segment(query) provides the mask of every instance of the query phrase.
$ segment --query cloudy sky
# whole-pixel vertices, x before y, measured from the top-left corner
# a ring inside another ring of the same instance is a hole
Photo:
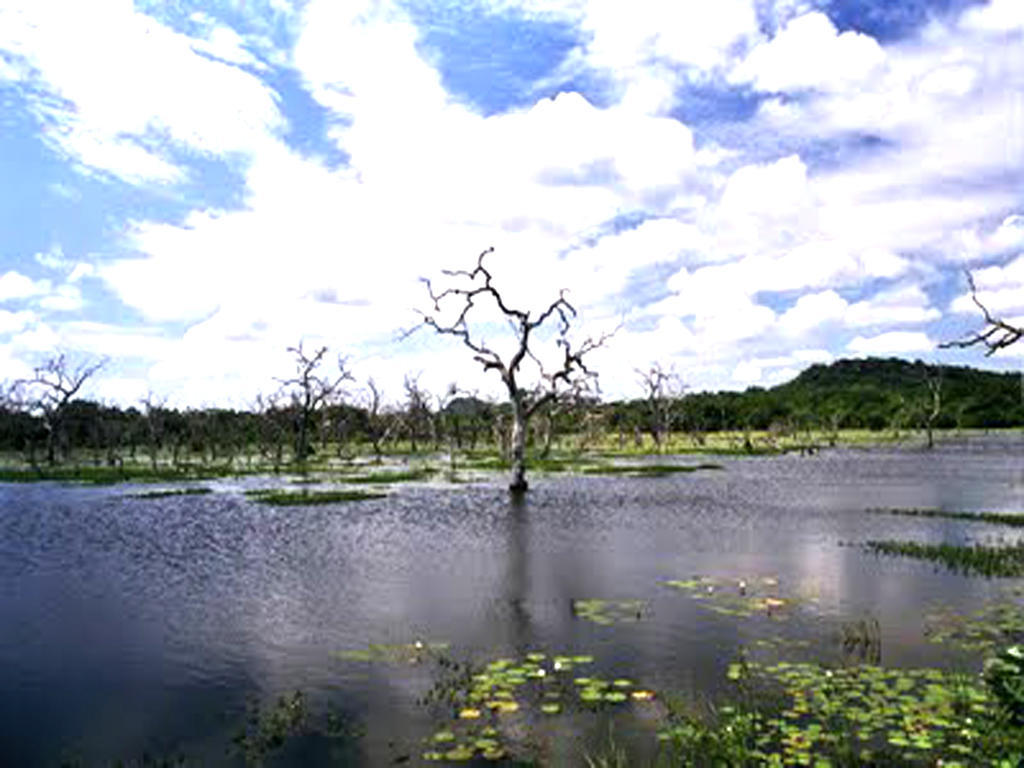
[[[936,344],[981,327],[963,275],[969,268],[989,309],[1024,323],[1024,4],[1018,0],[561,0],[345,0],[0,0],[0,380],[17,378],[57,348],[111,360],[88,394],[126,404],[151,391],[179,404],[245,404],[289,372],[288,345],[325,345],[345,356],[360,381],[371,375],[396,399],[406,372],[437,392],[453,380],[486,393],[495,387],[456,343],[424,332],[395,341],[430,306],[421,278],[472,265],[483,249],[508,302],[539,311],[565,287],[583,335],[622,327],[594,360],[606,397],[639,395],[635,370],[654,361],[675,366],[692,389],[742,388],[785,381],[811,363],[878,354],[1017,370],[1024,360],[1024,345],[987,361],[979,351],[939,351]],[[483,329],[498,344],[501,324]]]

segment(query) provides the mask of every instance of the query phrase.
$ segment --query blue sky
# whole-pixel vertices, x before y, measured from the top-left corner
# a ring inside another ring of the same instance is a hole
[[[469,265],[489,245],[496,279],[514,304],[542,308],[564,287],[579,310],[582,335],[623,327],[593,359],[608,398],[640,394],[635,368],[673,364],[693,390],[780,383],[812,363],[859,355],[889,355],[1009,369],[1022,366],[1024,346],[986,360],[979,351],[939,351],[937,344],[980,327],[963,275],[970,268],[985,303],[999,315],[1024,322],[1024,6],[1019,0],[691,0],[687,2],[601,2],[242,0],[175,2],[5,0],[0,6],[0,380],[16,379],[57,349],[111,360],[88,394],[127,404],[152,391],[178,405],[246,404],[291,369],[285,348],[302,340],[347,356],[360,384],[371,376],[396,400],[406,373],[438,393],[452,380],[486,394],[498,391],[460,346],[424,333],[396,342],[427,305],[421,278]],[[500,345],[501,323],[486,328]]]

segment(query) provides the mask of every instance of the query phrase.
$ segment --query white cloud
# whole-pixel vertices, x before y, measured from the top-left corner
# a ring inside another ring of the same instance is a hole
[[[859,336],[850,341],[846,348],[848,352],[858,355],[875,356],[895,355],[931,351],[935,350],[937,344],[923,332],[899,331],[891,331],[869,337]]]
[[[930,307],[928,299],[919,286],[912,285],[881,292],[870,298],[852,304],[846,312],[845,321],[849,327],[862,327],[905,324],[919,324],[936,320],[942,315],[936,308]]]
[[[35,315],[30,311],[25,310],[14,312],[0,309],[0,335],[15,333],[19,332],[35,321]]]
[[[847,302],[834,291],[827,290],[822,292],[802,295],[792,307],[779,317],[779,327],[785,334],[801,336],[813,330],[820,330],[824,325],[842,322],[848,307]]]
[[[1024,30],[1024,6],[1016,0],[990,0],[986,4],[971,8],[964,13],[961,23],[965,28],[988,32],[1008,32]]]
[[[866,81],[885,65],[885,53],[875,40],[867,35],[852,31],[838,33],[828,16],[819,12],[812,12],[790,20],[774,38],[755,47],[749,54],[730,74],[730,80],[735,83],[752,83],[760,91],[778,92],[807,89],[842,89]]]
[[[998,253],[1017,248],[1024,248],[1024,215],[1016,214],[1005,217],[999,226],[985,241],[985,251]]]
[[[1024,309],[1024,253],[1004,265],[997,265],[975,270],[971,273],[977,292],[977,298],[994,316],[1004,318],[1009,313],[1013,313]],[[980,312],[969,291],[965,291],[952,302],[950,308],[954,312],[976,314]]]
[[[50,283],[46,280],[36,281],[14,270],[10,270],[0,276],[0,301],[9,301],[28,298],[47,293],[50,289]]]
[[[0,9],[0,47],[22,57],[38,72],[39,84],[57,98],[36,99],[34,108],[56,122],[60,129],[46,132],[46,139],[87,167],[112,172],[131,182],[180,180],[180,171],[161,154],[167,139],[210,154],[253,151],[282,123],[270,91],[255,78],[237,68],[204,58],[191,49],[194,41],[167,28],[134,9],[130,0],[105,0],[84,4],[50,0],[13,0]]]
[[[38,300],[38,306],[48,310],[66,312],[76,311],[82,308],[85,302],[80,290],[74,285],[66,284],[58,287]]]

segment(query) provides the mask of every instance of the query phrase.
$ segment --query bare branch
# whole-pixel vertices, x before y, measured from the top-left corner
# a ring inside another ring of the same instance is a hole
[[[973,302],[982,310],[986,324],[985,328],[963,339],[938,344],[940,348],[967,348],[980,344],[986,347],[985,355],[990,356],[999,350],[1010,346],[1024,337],[1024,327],[1013,326],[1001,319],[993,317],[986,306],[978,299],[975,284],[969,271],[965,271],[970,289]]]

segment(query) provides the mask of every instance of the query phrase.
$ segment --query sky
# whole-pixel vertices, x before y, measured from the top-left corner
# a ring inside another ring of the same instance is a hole
[[[939,350],[939,344],[982,328],[982,317],[967,291],[967,269],[992,314],[1024,324],[1024,4],[1018,0],[556,0],[160,0],[0,0],[0,381],[18,379],[59,350],[78,360],[109,358],[83,395],[128,406],[150,393],[176,406],[246,406],[293,373],[292,346],[326,347],[354,373],[353,400],[372,376],[390,401],[400,400],[405,375],[437,394],[453,382],[484,395],[501,393],[497,376],[485,373],[458,340],[414,328],[432,308],[423,277],[444,288],[443,269],[471,269],[482,252],[506,303],[537,314],[564,292],[577,311],[572,330],[576,342],[616,331],[590,358],[605,398],[640,397],[637,369],[673,367],[691,391],[771,386],[814,364],[847,357],[890,356],[1013,371],[1024,367],[1024,343],[986,359],[981,349]],[[479,306],[478,338],[506,350],[508,328],[485,306]],[[536,337],[539,358],[550,366],[554,329]]]

